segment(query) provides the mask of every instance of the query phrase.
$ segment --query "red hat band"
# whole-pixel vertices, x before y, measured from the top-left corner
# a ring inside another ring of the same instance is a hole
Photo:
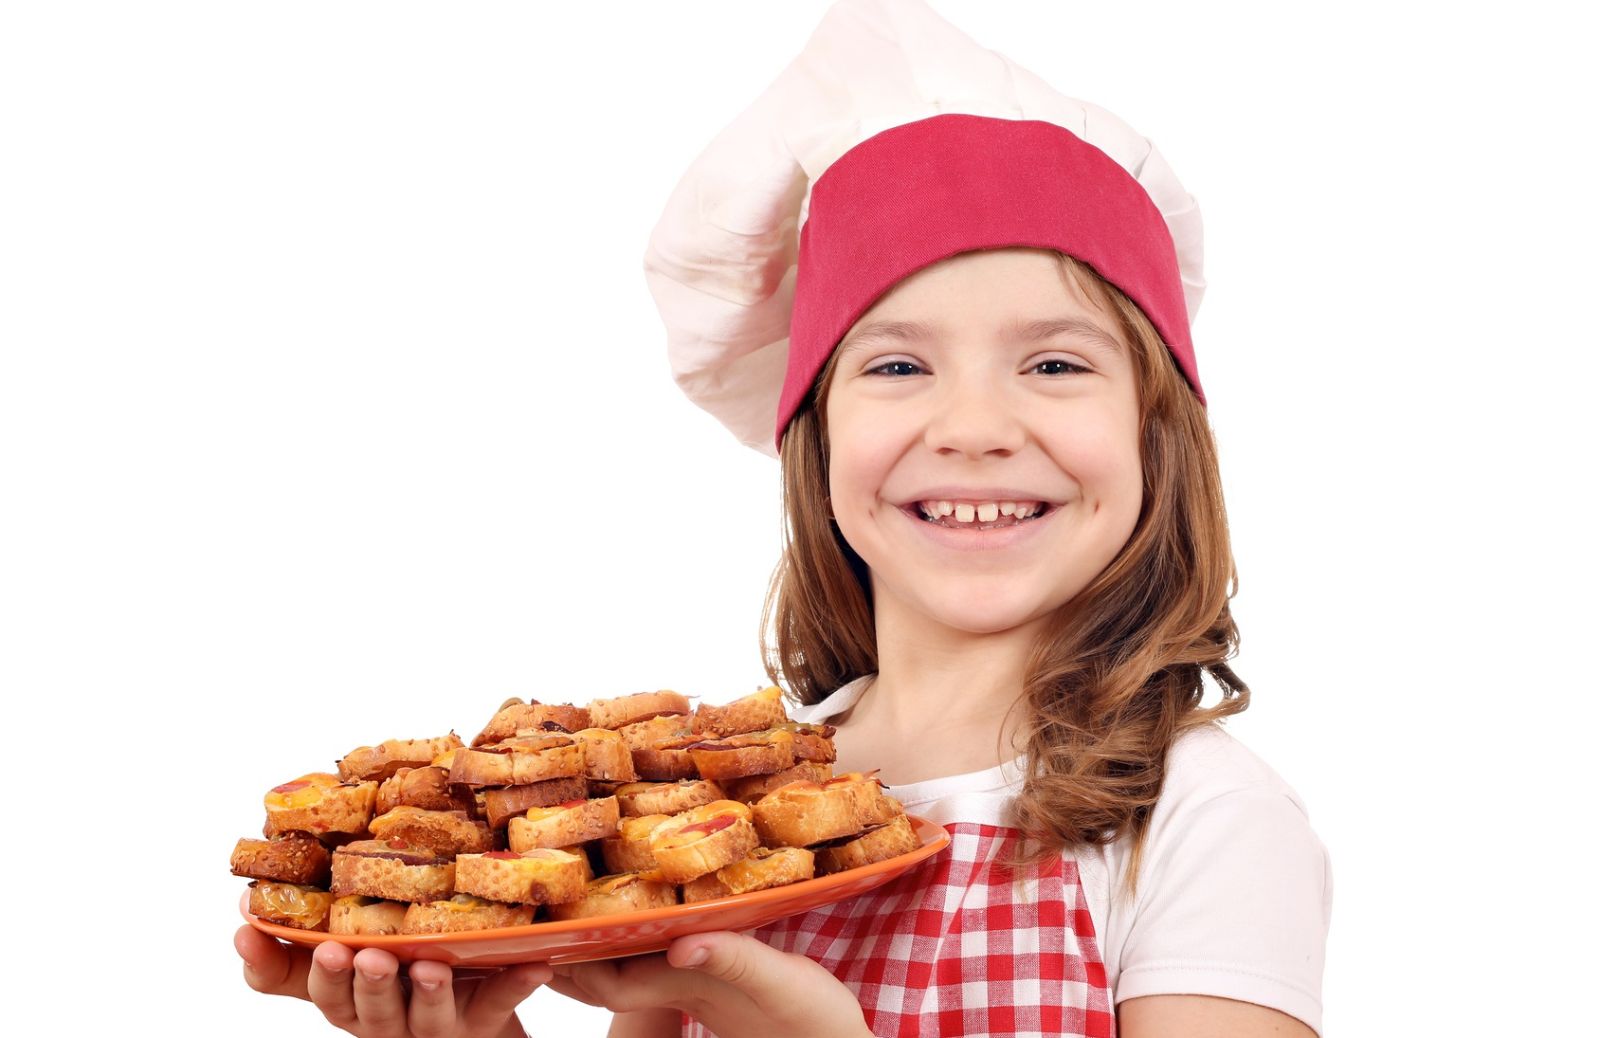
[[[777,442],[839,341],[858,318],[899,281],[935,262],[969,250],[1022,246],[1054,249],[1087,263],[1138,305],[1162,337],[1191,387],[1204,403],[1190,336],[1184,294],[1172,237],[1162,215],[1138,181],[1102,151],[1061,126],[1046,122],[946,113],[894,127],[857,144],[828,167],[813,186],[807,219],[800,237],[787,371],[778,409]]]

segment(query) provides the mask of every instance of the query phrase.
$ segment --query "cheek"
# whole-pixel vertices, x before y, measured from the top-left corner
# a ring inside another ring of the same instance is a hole
[[[889,473],[899,453],[884,427],[865,422],[856,424],[845,422],[835,429],[830,429],[829,486],[837,516],[843,507],[855,513],[873,507],[882,492]]]
[[[1056,455],[1062,468],[1077,481],[1085,498],[1094,503],[1099,510],[1109,510],[1117,514],[1129,512],[1136,516],[1142,501],[1143,478],[1137,429],[1117,415],[1107,414],[1104,420],[1079,424],[1072,432],[1058,438]]]

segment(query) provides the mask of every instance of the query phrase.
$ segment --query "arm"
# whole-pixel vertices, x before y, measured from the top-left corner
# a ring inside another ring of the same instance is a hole
[[[1248,1002],[1202,995],[1156,995],[1128,999],[1117,1006],[1117,1031],[1121,1038],[1168,1038],[1175,1035],[1184,1038],[1318,1038],[1316,1032],[1299,1020],[1282,1012]]]
[[[681,1012],[675,1009],[656,1009],[619,1013],[615,1014],[607,1038],[679,1038],[682,1029]]]

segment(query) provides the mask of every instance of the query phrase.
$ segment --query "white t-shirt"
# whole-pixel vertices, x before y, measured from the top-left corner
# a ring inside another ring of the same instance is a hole
[[[1300,798],[1272,769],[1218,725],[1184,733],[1171,748],[1165,782],[1147,834],[1136,898],[1130,905],[1121,884],[1130,849],[1127,838],[1076,854],[1076,876],[1093,928],[1078,944],[1098,951],[1113,1004],[1148,994],[1204,994],[1251,1002],[1283,1011],[1321,1033],[1321,983],[1333,892],[1328,852],[1313,830]],[[1010,832],[1007,805],[1021,784],[1020,760],[993,769],[894,786],[889,790],[909,812],[958,831]],[[823,722],[853,707],[868,683],[865,677],[840,688],[818,703],[790,711],[796,721]]]

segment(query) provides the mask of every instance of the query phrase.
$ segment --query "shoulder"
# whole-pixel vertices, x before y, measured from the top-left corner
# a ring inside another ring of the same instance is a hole
[[[1272,872],[1297,874],[1312,886],[1326,884],[1329,872],[1327,851],[1312,827],[1309,813],[1301,797],[1270,765],[1220,726],[1213,724],[1186,732],[1170,747],[1162,793],[1152,812],[1142,870],[1170,880],[1195,870],[1211,874],[1221,867],[1250,867],[1258,878]]]
[[[1185,731],[1169,749],[1162,792],[1156,808],[1156,816],[1191,812],[1218,798],[1233,797],[1281,799],[1302,814],[1306,813],[1305,805],[1294,789],[1264,760],[1219,725],[1213,723]]]
[[[1329,857],[1298,794],[1269,764],[1217,725],[1185,732],[1168,751],[1167,772],[1138,863],[1137,892],[1132,903],[1112,914],[1112,935],[1118,962],[1117,1002],[1149,995],[1200,994],[1268,1006],[1320,1029],[1322,965],[1331,913],[1332,879]]]

